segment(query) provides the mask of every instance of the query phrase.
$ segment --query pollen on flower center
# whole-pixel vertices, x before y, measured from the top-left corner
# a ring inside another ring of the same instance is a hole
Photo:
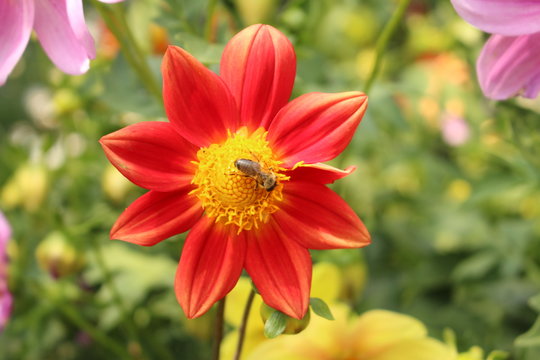
[[[198,168],[192,182],[197,187],[191,192],[199,198],[207,216],[214,218],[216,222],[238,225],[238,232],[258,227],[260,223],[268,222],[269,215],[279,210],[279,203],[282,199],[282,182],[290,178],[281,173],[285,170],[279,166],[281,162],[275,159],[272,151],[266,139],[267,132],[261,127],[250,135],[246,127],[242,127],[235,134],[230,134],[225,142],[221,144],[213,144],[198,151],[196,164]]]

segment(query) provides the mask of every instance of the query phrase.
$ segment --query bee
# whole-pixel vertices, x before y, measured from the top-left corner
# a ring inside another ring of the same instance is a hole
[[[237,159],[234,163],[235,167],[241,172],[245,175],[255,179],[258,184],[269,192],[275,188],[277,184],[277,180],[276,176],[273,172],[264,170],[259,162],[247,159]]]

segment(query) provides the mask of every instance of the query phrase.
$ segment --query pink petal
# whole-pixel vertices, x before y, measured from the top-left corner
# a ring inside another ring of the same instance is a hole
[[[95,58],[95,49],[93,40],[90,35],[85,23],[82,4],[82,0],[41,0],[35,2],[36,6],[36,10],[34,28],[41,44],[47,54],[51,60],[58,68],[66,73],[74,75],[82,74],[88,70],[89,66],[89,60]]]
[[[540,86],[540,33],[516,37],[507,37],[499,35],[492,35],[485,45],[477,61],[477,72],[481,89],[487,97],[497,100],[506,99],[518,95],[522,92],[525,97],[532,98],[537,97]]]
[[[247,250],[245,267],[266,304],[292,317],[299,319],[305,315],[308,306],[312,272],[311,267],[311,258],[307,249],[294,241],[290,241],[291,234],[282,232],[275,223],[271,222],[257,230],[251,230],[247,232]]]
[[[219,143],[227,139],[227,129],[234,133],[238,126],[238,116],[235,101],[222,79],[207,68],[191,55],[181,48],[174,46],[169,46],[162,63],[163,85],[163,93],[165,108],[169,119],[183,137],[199,147],[206,147],[213,143]]]
[[[110,234],[111,239],[117,239],[145,246],[151,246],[171,236],[185,232],[195,224],[199,219],[203,211],[197,198],[187,194],[192,188],[187,188],[176,192],[162,192],[150,191],[137,199],[120,215],[113,227]]]
[[[1,333],[8,321],[11,315],[13,299],[11,294],[7,286],[7,281],[0,276],[0,333]]]
[[[213,219],[203,216],[188,235],[182,253],[175,280],[175,290],[177,298],[187,317],[194,318],[203,315],[217,301],[224,297],[236,284],[242,272],[246,249],[245,232],[237,235],[235,226],[224,226],[215,223]]]
[[[99,0],[100,2],[107,3],[116,3],[124,1],[125,0]]]
[[[1,0],[0,5],[0,87],[6,82],[7,78],[15,66],[22,55],[25,49],[31,34],[34,17],[34,0],[21,0],[11,1]]]
[[[336,94],[320,93],[308,93],[293,100],[280,111],[270,125],[268,132],[268,139],[272,147],[276,151],[278,158],[284,162],[284,167],[288,168],[301,161],[308,163],[324,162],[333,158],[343,151],[350,141],[367,108],[367,96],[359,92],[345,92]]]
[[[459,15],[468,22],[484,31],[491,33],[510,36],[529,34],[540,31],[540,2],[536,0],[451,0],[451,1]]]
[[[369,233],[363,223],[345,201],[338,195],[324,185],[302,181],[291,181],[283,187],[283,202],[279,204],[280,210],[273,214],[276,221],[283,230],[291,239],[295,240],[305,247],[312,249],[324,249],[357,248],[369,245],[371,241]]]
[[[7,244],[11,237],[11,228],[7,220],[2,212],[0,210],[0,262],[2,262],[6,257],[7,250],[5,249],[7,248]]]
[[[164,192],[177,190],[190,185],[197,167],[190,162],[196,159],[196,148],[177,133],[172,125],[167,122],[149,121],[131,125],[101,138],[100,142],[106,155],[113,165],[125,176],[136,185],[149,189]]]
[[[239,109],[242,124],[253,130],[261,126],[266,128],[279,110],[288,102],[292,91],[296,72],[296,58],[292,44],[281,32],[271,26],[258,24],[251,26],[243,30],[230,40],[223,53],[220,72],[222,77],[235,97]]]
[[[304,164],[297,168],[285,174],[291,177],[291,181],[305,181],[316,182],[322,184],[330,184],[349,175],[356,170],[356,166],[350,166],[343,170],[321,163],[314,164]]]

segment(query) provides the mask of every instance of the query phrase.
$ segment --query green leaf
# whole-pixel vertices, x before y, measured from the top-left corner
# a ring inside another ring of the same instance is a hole
[[[535,311],[540,312],[540,294],[538,294],[530,298],[528,302],[529,304]]]
[[[538,317],[530,330],[516,338],[515,342],[515,346],[520,347],[540,347],[540,317]]]
[[[509,353],[505,352],[506,351],[495,350],[490,353],[487,359],[488,360],[505,360],[509,358]]]
[[[318,298],[310,298],[310,305],[313,311],[318,315],[328,320],[334,320],[334,318],[328,306],[322,299]]]
[[[264,328],[264,333],[267,338],[274,338],[278,336],[283,333],[286,328],[287,319],[286,315],[276,310],[270,315],[270,316],[266,322]]]

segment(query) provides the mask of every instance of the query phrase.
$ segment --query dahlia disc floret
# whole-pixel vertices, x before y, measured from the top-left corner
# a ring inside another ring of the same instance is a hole
[[[169,122],[140,122],[105,136],[100,141],[109,160],[125,176],[134,183],[149,190],[122,213],[111,230],[111,237],[145,246],[151,246],[171,236],[189,230],[181,256],[175,280],[175,290],[179,303],[189,319],[200,316],[234,287],[244,268],[250,276],[265,302],[270,306],[294,318],[303,318],[308,308],[311,279],[311,259],[308,249],[358,248],[370,244],[370,237],[363,223],[345,201],[325,185],[351,174],[355,167],[342,170],[321,163],[337,156],[349,143],[367,107],[367,97],[359,92],[305,94],[289,102],[296,72],[296,60],[293,46],[281,32],[268,25],[253,25],[240,32],[228,43],[222,56],[219,76],[209,70],[183,49],[170,45],[162,65],[164,102]]]

